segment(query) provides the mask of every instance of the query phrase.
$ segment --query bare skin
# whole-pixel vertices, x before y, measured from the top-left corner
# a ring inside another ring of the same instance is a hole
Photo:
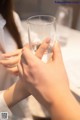
[[[20,65],[19,63],[20,68],[22,68],[23,72],[23,74],[21,73],[23,80],[25,80],[27,83],[27,87],[30,93],[36,97],[36,98],[39,102],[47,107],[48,106],[49,111],[51,114],[52,120],[54,117],[54,120],[79,120],[80,118],[80,106],[78,102],[76,101],[74,97],[71,93],[69,87],[68,77],[66,72],[62,58],[61,52],[60,49],[58,42],[55,42],[53,49],[52,57],[51,58],[49,62],[45,64],[34,55],[32,54],[30,50],[25,47],[24,47],[22,52],[22,56],[25,61],[25,62],[22,61]],[[45,100],[46,102],[46,103],[44,102]]]
[[[26,84],[25,80],[24,83],[21,79],[15,83],[9,88],[6,90],[5,90],[4,94],[4,98],[6,102],[6,105],[7,103],[8,107],[12,107],[13,106],[23,99],[29,96],[30,95],[32,94],[30,93],[29,93],[28,89],[26,88]],[[9,69],[11,73],[15,73],[16,72],[12,70],[14,69],[12,69],[15,64],[16,62],[18,65],[18,61],[19,62],[21,58],[20,59],[21,53],[22,50],[17,50],[16,52],[4,54],[2,55],[6,58],[12,57],[15,59],[11,60],[13,61],[8,60],[4,59],[6,60],[1,60],[0,63],[4,65],[5,66],[6,64],[6,68],[11,68],[11,69]],[[41,59],[43,55],[49,44],[49,39],[45,39],[44,41],[36,52],[36,56],[40,59]],[[15,58],[13,57],[14,56],[15,56]],[[18,67],[17,70],[18,72]]]
[[[1,61],[0,59],[0,64],[4,65],[4,66],[7,70],[13,74],[18,75],[20,74],[18,74],[19,72],[17,67],[19,60],[20,62],[22,51],[22,49],[17,49],[16,51],[2,54],[1,55],[3,59]],[[42,44],[36,52],[36,56],[41,59],[41,58],[44,53],[44,52],[48,46],[49,44],[49,40],[50,42],[49,38],[48,38],[44,40]],[[25,45],[25,46],[29,48],[29,45]]]

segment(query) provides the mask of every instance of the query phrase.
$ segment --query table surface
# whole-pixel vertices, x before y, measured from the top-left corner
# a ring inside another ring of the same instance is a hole
[[[62,31],[66,31],[67,32],[68,30],[69,35],[67,39],[67,44],[65,46],[61,46],[62,53],[64,62],[67,72],[69,79],[70,86],[71,90],[75,92],[76,94],[80,96],[80,31],[75,30],[68,28],[64,27],[60,27]]]

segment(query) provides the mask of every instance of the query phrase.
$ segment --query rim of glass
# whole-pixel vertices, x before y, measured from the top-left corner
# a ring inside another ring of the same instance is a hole
[[[34,22],[28,20],[31,20],[32,18],[45,17],[49,17],[53,19],[54,20],[49,23],[43,24],[39,24],[42,25],[49,25],[56,22],[56,17],[49,15],[35,15],[30,17],[27,19],[27,21],[28,23],[34,25],[36,25],[36,23],[32,23]]]

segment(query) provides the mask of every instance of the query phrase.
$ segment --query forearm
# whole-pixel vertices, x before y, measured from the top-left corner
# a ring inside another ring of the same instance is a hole
[[[14,84],[9,88],[7,90],[6,89],[4,93],[4,97],[6,104],[9,106],[7,107],[12,107],[13,106],[23,99],[29,96],[31,94],[25,89],[24,84],[26,84],[21,82],[23,81],[20,80]]]
[[[52,97],[53,101],[50,108],[52,117],[52,120],[54,117],[55,120],[59,120],[57,119],[62,120],[79,120],[80,118],[80,105],[79,104],[74,97],[71,92],[66,90],[67,91],[61,91],[63,92],[59,94],[58,97],[53,98]]]

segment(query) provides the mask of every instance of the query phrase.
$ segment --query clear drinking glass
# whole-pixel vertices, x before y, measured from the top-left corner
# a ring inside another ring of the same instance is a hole
[[[57,29],[57,38],[60,42],[62,46],[67,44],[67,42],[69,35],[69,29],[72,25],[73,14],[73,10],[72,7],[64,6],[59,6],[59,8],[57,10],[56,15]]]
[[[56,40],[55,36],[56,38],[56,21],[55,17],[48,15],[35,15],[37,16],[33,16],[27,19],[28,27],[28,35],[29,43],[31,50],[35,52],[43,41],[44,39],[49,38],[50,38],[50,44],[46,52],[45,51],[45,55],[43,57],[44,61],[48,60],[50,54],[52,50],[52,48],[54,44],[55,39]]]

